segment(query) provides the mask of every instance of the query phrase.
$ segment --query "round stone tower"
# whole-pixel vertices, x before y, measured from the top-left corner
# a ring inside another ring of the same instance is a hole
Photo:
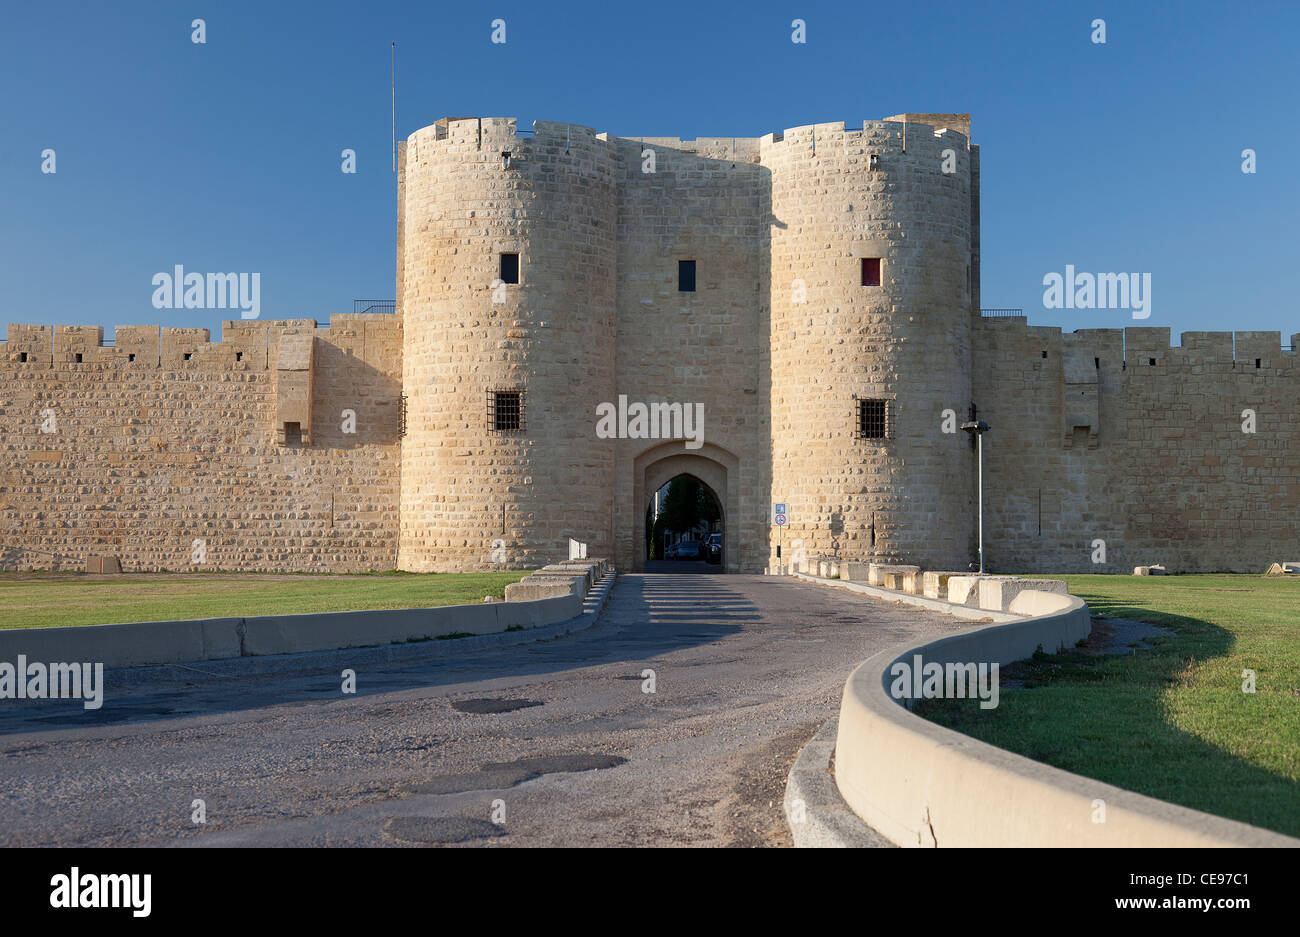
[[[399,187],[399,306],[404,328],[403,376],[405,403],[398,568],[410,571],[462,571],[535,567],[566,558],[568,537],[588,542],[591,556],[611,555],[614,441],[595,438],[596,405],[615,400],[614,379],[616,228],[615,151],[605,137],[583,127],[537,121],[533,135],[517,136],[515,119],[446,119],[414,133],[407,141]]]
[[[794,558],[800,541],[807,554],[919,564],[932,569],[967,569],[974,543],[974,453],[960,424],[966,421],[971,398],[971,166],[966,135],[897,119],[866,122],[862,131],[846,132],[843,123],[801,127],[762,141],[761,162],[771,173],[771,331],[772,501],[787,503],[790,522],[784,534],[783,564]],[[771,554],[775,566],[776,532],[772,531]]]

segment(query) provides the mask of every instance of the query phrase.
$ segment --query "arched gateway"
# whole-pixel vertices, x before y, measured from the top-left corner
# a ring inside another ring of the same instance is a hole
[[[741,516],[738,487],[732,480],[739,477],[739,460],[735,455],[715,445],[706,443],[698,450],[684,451],[680,439],[650,448],[633,459],[631,492],[619,499],[616,520],[617,535],[616,562],[621,569],[644,570],[645,508],[653,493],[678,475],[690,475],[709,488],[718,500],[722,513],[724,545],[723,554],[723,570],[734,572],[741,568],[737,532],[731,519]]]

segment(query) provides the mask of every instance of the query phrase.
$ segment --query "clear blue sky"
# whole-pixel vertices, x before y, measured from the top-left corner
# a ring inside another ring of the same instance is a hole
[[[1300,3],[1167,2],[771,3],[420,3],[140,2],[6,4],[0,44],[0,248],[5,321],[64,324],[152,324],[211,327],[235,312],[153,309],[151,277],[182,263],[187,270],[261,272],[263,319],[349,312],[354,298],[391,298],[394,292],[395,181],[391,170],[390,41],[398,42],[398,137],[449,114],[571,121],[626,136],[749,136],[825,120],[859,123],[901,112],[970,112],[983,166],[983,306],[1024,306],[1032,323],[1074,328],[1148,325],[1183,330],[1257,329],[1300,333],[1300,183],[1296,101]],[[1152,316],[1135,323],[1126,311],[1044,310],[1042,277],[1069,264],[1088,272],[1135,271],[1152,273]],[[507,43],[490,43],[490,21],[507,20]],[[339,172],[344,147],[357,151],[358,173]],[[192,44],[190,21],[206,19],[207,44]],[[1257,150],[1258,173],[1240,172],[1244,148]],[[1106,19],[1107,44],[1091,43],[1091,21]],[[807,44],[789,41],[794,18],[807,21]],[[41,174],[41,152],[56,150],[57,174]]]

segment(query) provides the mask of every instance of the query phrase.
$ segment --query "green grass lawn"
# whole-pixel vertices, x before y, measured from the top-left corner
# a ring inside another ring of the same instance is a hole
[[[980,710],[976,701],[923,701],[917,713],[994,745],[1058,767],[1154,797],[1300,837],[1300,580],[1243,575],[1194,575],[1159,577],[1065,575],[1072,593],[1086,599],[1094,615],[1154,622],[1175,632],[1172,636],[1153,639],[1154,648],[1112,656],[1090,656],[1074,650],[1002,668],[1002,680],[1024,680],[1024,689],[1003,689],[997,710]],[[1244,669],[1256,673],[1256,693],[1242,692]]]
[[[527,576],[527,571],[458,574],[394,574],[347,576],[248,574],[127,574],[112,576],[24,573],[0,574],[0,630],[149,621],[423,607],[481,603],[485,595],[503,596],[505,586]]]

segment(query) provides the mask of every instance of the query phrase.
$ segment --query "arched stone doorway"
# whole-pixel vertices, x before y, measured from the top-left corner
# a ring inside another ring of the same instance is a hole
[[[707,483],[691,474],[679,474],[671,478],[664,488],[648,490],[644,518],[648,529],[654,526],[654,509],[656,493],[662,493],[665,497],[661,507],[671,512],[651,535],[647,534],[642,557],[647,564],[647,570],[672,573],[689,572],[704,572],[715,573],[724,571],[727,559],[725,552],[726,511],[720,497]],[[683,562],[679,555],[671,562],[652,562],[652,560],[666,560],[666,542],[693,541],[698,541],[701,554],[698,560]],[[716,535],[722,547],[717,565],[708,558],[707,545]],[[684,511],[694,520],[681,523]],[[648,553],[653,546],[655,556]]]
[[[633,497],[620,499],[618,507],[618,566],[640,572],[645,568],[644,544],[646,536],[645,507],[654,492],[679,475],[691,476],[709,488],[721,506],[723,535],[723,561],[720,571],[738,572],[739,544],[738,539],[739,495],[734,479],[738,478],[738,460],[734,455],[718,446],[706,443],[701,449],[685,451],[680,439],[649,448],[633,460]]]

